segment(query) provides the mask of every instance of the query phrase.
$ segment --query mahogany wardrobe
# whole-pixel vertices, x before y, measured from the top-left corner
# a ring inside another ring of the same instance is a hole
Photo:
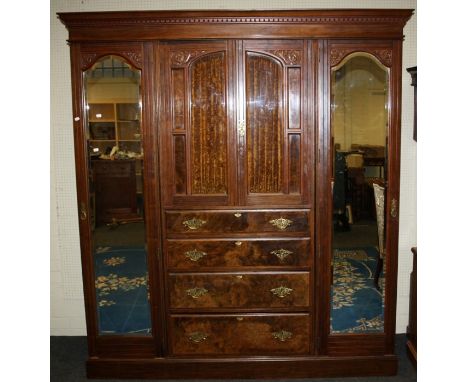
[[[403,27],[412,14],[410,9],[250,11],[153,11],[62,13],[58,16],[68,29],[71,58],[73,117],[80,238],[89,354],[86,373],[93,378],[294,378],[396,374],[398,366],[394,348],[397,272],[401,91]]]

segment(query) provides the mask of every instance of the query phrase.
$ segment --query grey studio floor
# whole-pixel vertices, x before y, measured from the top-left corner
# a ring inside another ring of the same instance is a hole
[[[91,380],[86,378],[85,363],[87,356],[87,345],[85,337],[77,337],[51,336],[50,356],[51,364],[50,377],[50,381],[56,382],[100,381],[115,382],[134,381],[132,382],[145,381],[140,379],[126,380],[107,379],[105,380],[97,379]],[[396,353],[399,358],[399,368],[397,376],[389,377],[364,377],[360,378],[356,377],[346,378],[324,378],[308,379],[307,381],[316,382],[403,382],[417,381],[416,372],[414,368],[407,357],[405,347],[406,337],[403,333],[396,336]],[[289,381],[287,378],[280,378],[271,381],[280,382]],[[305,379],[289,380],[293,382],[306,381]],[[195,382],[201,380],[189,380]],[[177,380],[182,382],[184,380]]]

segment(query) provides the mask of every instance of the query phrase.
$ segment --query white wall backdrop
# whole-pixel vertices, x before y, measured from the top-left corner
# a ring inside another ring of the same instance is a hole
[[[71,88],[69,50],[66,40],[68,35],[67,30],[56,17],[57,12],[131,10],[196,9],[255,9],[274,9],[355,8],[416,8],[416,0],[325,0],[321,1],[307,0],[291,0],[287,2],[276,0],[233,0],[229,1],[203,0],[159,1],[141,0],[137,2],[130,2],[126,0],[51,0],[50,48],[51,128],[50,198],[51,214],[50,241],[51,252],[50,303],[51,335],[86,335],[84,306],[80,258],[73,145]],[[413,120],[413,89],[410,85],[410,77],[405,68],[416,66],[416,12],[404,29],[405,39],[403,47],[403,66],[401,178],[399,260],[397,316],[396,328],[398,333],[405,333],[408,319],[409,280],[412,264],[410,248],[416,245],[416,143],[412,140]]]

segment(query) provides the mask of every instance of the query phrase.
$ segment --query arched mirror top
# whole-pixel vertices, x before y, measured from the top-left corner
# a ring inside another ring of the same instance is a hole
[[[85,70],[86,74],[92,77],[124,77],[128,78],[140,76],[141,69],[136,66],[124,56],[113,54],[106,54],[98,57],[90,62]]]
[[[361,63],[367,62],[372,63],[376,65],[376,67],[380,68],[385,75],[388,75],[390,69],[382,63],[377,57],[372,54],[365,52],[354,52],[349,54],[342,59],[338,64],[332,67],[332,71],[338,71],[349,62],[352,61],[356,63],[360,61]]]

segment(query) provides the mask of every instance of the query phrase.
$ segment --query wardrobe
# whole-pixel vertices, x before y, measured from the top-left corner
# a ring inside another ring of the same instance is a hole
[[[73,119],[80,237],[89,355],[86,372],[90,378],[297,378],[396,374],[398,365],[394,350],[397,272],[401,90],[403,27],[412,14],[410,9],[356,9],[348,10],[238,11],[151,11],[64,13],[57,14],[68,30],[71,56]],[[381,187],[382,193],[374,196],[373,185]]]

